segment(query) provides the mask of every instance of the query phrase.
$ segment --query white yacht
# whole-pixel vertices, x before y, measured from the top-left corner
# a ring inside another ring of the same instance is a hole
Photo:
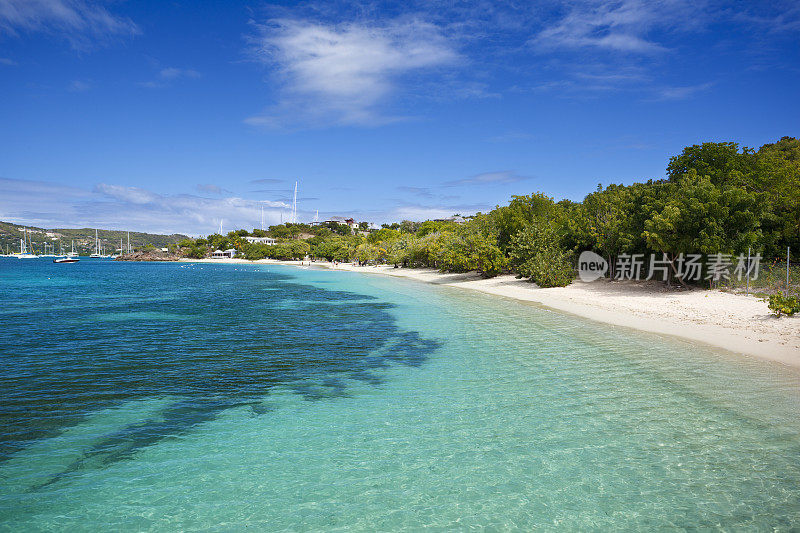
[[[78,255],[74,250],[74,241],[72,241],[72,251],[66,254],[62,254],[62,257],[53,260],[54,263],[74,263],[79,261]]]

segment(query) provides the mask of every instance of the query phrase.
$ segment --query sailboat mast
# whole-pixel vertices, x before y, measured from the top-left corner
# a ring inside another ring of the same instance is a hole
[[[293,223],[297,223],[297,194],[298,182],[296,181],[295,183],[293,200],[292,215],[292,221]]]

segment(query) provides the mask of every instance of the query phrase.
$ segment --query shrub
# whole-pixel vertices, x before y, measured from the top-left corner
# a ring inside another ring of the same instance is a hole
[[[198,246],[191,246],[186,254],[188,257],[192,258],[203,259],[206,255],[207,251],[204,247]]]
[[[528,225],[512,237],[510,247],[511,262],[520,276],[528,278],[541,287],[557,287],[569,285],[575,277],[571,253],[562,247],[557,233],[554,227],[546,223]]]
[[[765,299],[768,303],[768,307],[775,315],[777,317],[784,315],[791,316],[800,311],[800,302],[796,296],[791,296],[782,292],[778,291],[778,293],[770,296]]]

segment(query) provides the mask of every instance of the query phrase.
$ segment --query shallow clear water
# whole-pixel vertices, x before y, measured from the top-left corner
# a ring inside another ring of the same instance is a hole
[[[0,530],[131,530],[222,529],[315,530],[480,529],[661,529],[790,530],[800,525],[800,374],[779,365],[716,352],[692,344],[601,325],[503,299],[403,280],[339,272],[271,266],[187,264],[136,264],[88,260],[59,266],[44,260],[0,259],[2,342],[0,376]]]

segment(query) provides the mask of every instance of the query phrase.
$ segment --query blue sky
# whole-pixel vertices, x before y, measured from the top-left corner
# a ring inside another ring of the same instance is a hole
[[[512,195],[542,191],[554,197],[579,200],[601,183],[623,183],[663,177],[668,158],[694,142],[731,140],[752,147],[800,132],[800,4],[789,2],[642,1],[500,2],[199,2],[48,0],[0,0],[0,219],[48,227],[80,226],[205,234],[224,228],[260,226],[262,205],[268,225],[287,217],[294,180],[299,180],[299,219],[345,214],[373,222],[467,214],[505,204]]]

